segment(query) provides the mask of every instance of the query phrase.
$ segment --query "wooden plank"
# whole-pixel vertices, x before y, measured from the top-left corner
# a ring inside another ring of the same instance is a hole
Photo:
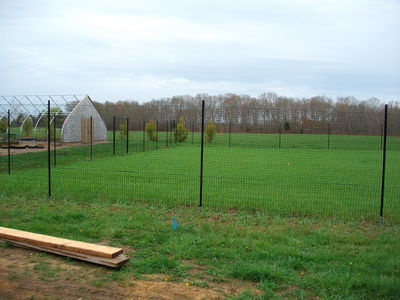
[[[0,227],[0,237],[11,240],[16,241],[37,245],[75,252],[96,256],[113,258],[121,254],[123,250],[121,248],[117,248],[72,240],[34,233],[2,227]]]
[[[34,245],[26,243],[1,238],[2,241],[7,242],[15,246],[33,250],[42,251],[50,253],[68,257],[84,261],[92,263],[106,266],[114,268],[120,267],[129,261],[129,257],[123,254],[121,254],[114,258],[107,258],[89,255],[81,254],[65,250],[61,250],[43,246]]]

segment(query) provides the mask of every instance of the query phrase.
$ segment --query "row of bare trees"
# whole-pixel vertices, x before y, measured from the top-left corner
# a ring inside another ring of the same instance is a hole
[[[112,128],[112,115],[130,119],[130,130],[140,130],[143,122],[153,119],[158,121],[160,125],[160,130],[164,130],[168,121],[184,118],[189,128],[193,127],[197,131],[201,122],[201,101],[206,100],[205,119],[210,120],[217,125],[218,132],[223,131],[265,133],[275,133],[279,131],[291,133],[322,133],[345,134],[378,135],[382,134],[384,115],[384,105],[377,97],[362,101],[358,100],[353,97],[339,97],[334,101],[326,96],[319,96],[301,99],[279,96],[273,93],[266,93],[256,97],[232,94],[218,95],[199,94],[195,96],[188,95],[157,99],[144,103],[133,101],[105,102],[106,103],[94,102],[95,106],[105,121],[108,128]],[[400,102],[389,102],[388,134],[400,136]]]

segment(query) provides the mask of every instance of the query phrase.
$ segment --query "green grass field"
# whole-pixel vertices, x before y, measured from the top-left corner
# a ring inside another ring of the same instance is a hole
[[[157,274],[166,283],[177,284],[184,288],[218,289],[223,285],[231,285],[235,288],[223,296],[229,299],[384,299],[399,299],[400,261],[400,243],[399,226],[386,224],[379,226],[371,223],[349,222],[344,223],[331,220],[317,220],[312,218],[272,217],[264,213],[236,212],[217,212],[213,209],[183,208],[168,208],[162,205],[122,204],[92,200],[89,204],[72,201],[9,196],[0,196],[0,225],[13,228],[95,243],[101,242],[118,247],[123,247],[132,260],[120,270],[112,270],[50,255],[26,251],[26,262],[21,268],[11,264],[2,266],[2,271],[13,284],[24,278],[48,285],[57,281],[57,296],[66,279],[70,287],[72,282],[90,289],[91,293],[103,286],[110,290],[117,285],[135,291],[135,279],[156,280],[146,274]],[[171,226],[174,215],[179,225],[175,231]],[[168,284],[163,289],[164,295],[169,295]],[[83,299],[91,297],[82,292]],[[235,293],[241,286],[245,289]]]
[[[381,186],[382,154],[380,147],[380,137],[352,136],[331,136],[328,150],[327,135],[281,135],[280,149],[277,143],[278,135],[250,134],[219,134],[211,144],[205,143],[204,160],[203,205],[210,208],[262,210],[274,214],[354,218],[377,219],[379,215]],[[177,145],[172,141],[167,142],[173,146],[167,147],[166,132],[160,132],[158,143],[146,140],[143,152],[143,132],[130,132],[130,153],[126,154],[125,145],[117,135],[116,156],[112,155],[112,144],[93,145],[93,161],[89,160],[89,146],[73,147],[57,150],[57,167],[52,169],[52,193],[54,198],[63,198],[86,202],[96,199],[110,200],[122,203],[134,203],[138,202],[161,203],[173,206],[199,206],[200,156],[199,133],[190,134],[185,142]],[[6,157],[1,157],[2,169],[1,179],[5,184],[1,192],[35,196],[47,194],[47,152],[18,155],[12,157],[13,171],[11,176],[6,175]],[[391,137],[388,142],[384,217],[397,223],[400,219],[400,190],[398,183],[400,176],[400,151],[395,151],[400,139]]]
[[[130,132],[130,153],[126,154],[126,145],[117,138],[116,156],[110,143],[94,145],[92,161],[88,145],[57,149],[57,166],[52,168],[52,198],[47,198],[47,152],[12,155],[12,174],[7,174],[7,157],[0,156],[0,225],[39,233],[120,247],[132,258],[119,272],[100,268],[86,277],[60,269],[52,255],[29,256],[29,264],[20,270],[11,264],[2,268],[10,281],[16,282],[26,277],[47,282],[67,280],[89,285],[93,292],[101,285],[111,289],[116,285],[128,288],[138,279],[154,280],[152,275],[162,276],[162,280],[188,287],[217,290],[223,285],[243,286],[244,290],[221,295],[233,299],[399,299],[400,259],[399,225],[400,221],[400,191],[398,183],[400,177],[398,139],[391,137],[387,154],[384,225],[377,225],[379,215],[382,159],[379,137],[331,136],[330,150],[323,146],[327,138],[321,135],[281,135],[281,148],[275,143],[278,135],[232,134],[230,148],[228,135],[218,135],[211,144],[206,143],[204,151],[204,173],[203,208],[199,209],[200,151],[198,134],[189,135],[185,143],[166,146],[166,134],[161,132],[159,144],[146,140],[143,152],[143,133]],[[87,270],[88,265],[61,258],[63,263]],[[178,229],[171,228],[174,216],[178,221]]]

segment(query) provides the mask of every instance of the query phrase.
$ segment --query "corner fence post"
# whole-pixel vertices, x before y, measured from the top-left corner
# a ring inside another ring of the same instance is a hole
[[[382,175],[381,190],[381,194],[380,213],[379,224],[382,225],[383,221],[383,216],[384,200],[385,180],[385,176],[386,156],[387,136],[387,119],[388,117],[387,104],[385,105],[384,114],[384,123],[383,142],[383,151],[382,170]]]
[[[50,130],[51,128],[50,119],[51,115],[50,110],[50,99],[48,102],[48,106],[47,125],[47,133],[48,159],[48,195],[50,198],[51,194],[51,153],[50,149],[51,145],[51,134]]]
[[[116,140],[115,136],[116,126],[116,116],[113,116],[113,155],[115,155],[116,149],[115,150],[116,145],[115,144]]]
[[[53,122],[53,131],[54,129],[53,136],[53,153],[54,167],[56,167],[56,135],[57,137],[56,130],[56,115],[54,115]]]
[[[127,118],[126,121],[126,129],[127,127],[126,132],[126,153],[129,153],[129,118]]]
[[[10,110],[8,110],[7,129],[7,134],[8,152],[8,170],[9,176],[11,173],[11,153],[10,149],[11,145],[10,137],[11,131],[11,124],[10,126],[11,121]]]
[[[93,148],[93,118],[94,117],[90,116],[90,160],[92,160]]]
[[[202,207],[203,205],[203,174],[204,154],[204,116],[205,104],[205,100],[202,100],[202,112],[201,131],[201,150],[200,169],[200,182],[199,201],[199,207]]]

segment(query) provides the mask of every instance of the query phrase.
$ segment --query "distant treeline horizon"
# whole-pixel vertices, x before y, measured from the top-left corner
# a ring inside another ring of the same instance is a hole
[[[271,93],[263,93],[256,97],[247,95],[227,94],[211,95],[207,94],[187,95],[182,95],[167,97],[156,98],[148,101],[142,102],[132,99],[112,101],[93,101],[98,107],[115,105],[120,106],[148,107],[161,106],[169,106],[190,109],[201,106],[201,101],[205,99],[207,107],[217,107],[221,108],[228,107],[256,108],[261,109],[294,110],[302,110],[325,111],[330,110],[360,112],[375,112],[382,109],[386,103],[393,110],[400,110],[400,101],[393,100],[385,102],[376,97],[371,97],[366,100],[360,100],[353,96],[337,97],[335,100],[326,96],[301,97],[303,98],[282,96],[269,92]]]
[[[236,132],[263,132],[268,133],[283,130],[300,133],[323,133],[329,131],[345,134],[362,134],[381,135],[384,118],[384,103],[374,96],[366,100],[359,100],[352,96],[344,97],[338,97],[335,101],[325,96],[318,96],[307,98],[297,98],[282,96],[272,93],[264,93],[256,97],[244,95],[229,94],[219,95],[198,94],[194,96],[186,95],[155,99],[141,104],[137,101],[93,102],[97,109],[104,119],[108,128],[112,128],[112,117],[116,116],[119,122],[126,118],[130,118],[130,128],[139,129],[142,123],[151,120],[158,121],[162,131],[168,121],[176,121],[183,117],[188,124],[188,127],[200,124],[201,120],[201,110],[202,100],[205,100],[205,120],[209,120],[224,130],[229,126]],[[387,103],[389,108],[388,133],[395,135],[400,135],[400,101],[392,101]]]

